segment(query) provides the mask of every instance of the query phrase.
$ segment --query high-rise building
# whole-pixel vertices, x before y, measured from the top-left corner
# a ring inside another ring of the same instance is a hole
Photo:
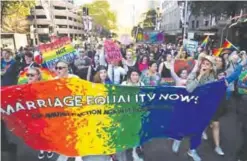
[[[58,0],[54,1],[42,1],[37,1],[36,6],[32,13],[34,18],[33,21],[33,26],[37,36],[36,38],[39,38],[40,41],[44,41],[48,40],[49,36],[51,33],[51,29],[59,36],[67,36],[71,37],[82,36],[84,30],[82,17],[77,13],[76,8],[73,4],[72,5],[73,0]]]

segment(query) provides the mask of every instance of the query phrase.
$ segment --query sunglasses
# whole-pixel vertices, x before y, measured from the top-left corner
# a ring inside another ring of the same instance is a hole
[[[55,70],[61,70],[67,67],[55,67]]]
[[[36,74],[29,73],[25,75],[28,77],[34,77]]]

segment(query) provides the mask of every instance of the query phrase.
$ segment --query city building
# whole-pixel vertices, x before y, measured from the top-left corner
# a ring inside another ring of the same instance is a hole
[[[35,9],[33,9],[32,14],[34,18],[33,19],[32,25],[33,30],[32,30],[35,36],[35,38],[42,42],[44,42],[48,40],[50,35],[55,33],[55,35],[60,36],[68,36],[72,38],[83,35],[84,30],[82,16],[79,15],[76,8],[73,3],[73,0],[57,0],[55,1],[46,1],[48,2],[41,1],[37,1]]]

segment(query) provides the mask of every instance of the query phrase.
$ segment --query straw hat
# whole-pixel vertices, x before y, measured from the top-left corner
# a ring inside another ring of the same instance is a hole
[[[214,73],[216,73],[217,67],[216,69],[216,65],[215,58],[213,56],[205,55],[201,57],[202,62],[203,60],[207,60],[212,64]]]

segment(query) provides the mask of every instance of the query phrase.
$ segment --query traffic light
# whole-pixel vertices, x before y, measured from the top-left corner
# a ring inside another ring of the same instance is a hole
[[[89,14],[89,9],[87,7],[83,7],[83,15],[88,16]]]

